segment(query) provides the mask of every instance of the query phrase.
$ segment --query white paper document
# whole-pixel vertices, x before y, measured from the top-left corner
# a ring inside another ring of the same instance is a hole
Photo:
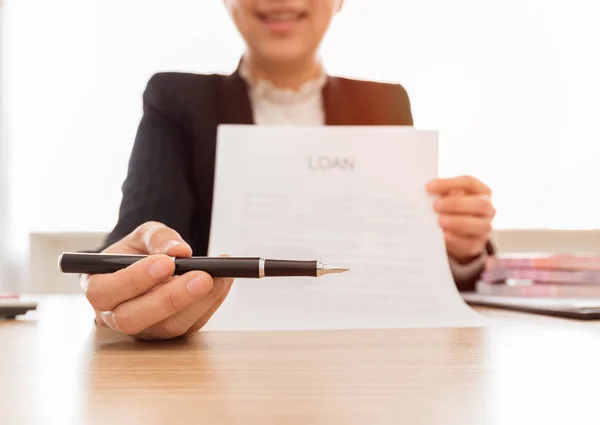
[[[313,278],[285,278],[237,279],[225,302],[208,323],[206,329],[233,330],[287,330],[481,326],[484,319],[463,301],[453,281],[442,234],[433,207],[433,198],[426,193],[425,185],[437,176],[438,162],[437,132],[417,131],[409,127],[333,127],[222,126],[219,128],[209,255],[251,256],[276,259],[317,260],[350,268],[349,272]]]

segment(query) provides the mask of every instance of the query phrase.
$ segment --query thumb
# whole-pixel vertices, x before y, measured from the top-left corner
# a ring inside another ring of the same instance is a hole
[[[156,254],[165,254],[174,257],[188,257],[192,255],[192,249],[183,239],[178,232],[161,223],[155,222],[149,222],[140,226],[134,233],[133,244],[137,245],[140,250],[146,252],[151,255]]]
[[[174,240],[170,242],[166,245],[164,253],[169,256],[174,257],[181,257],[179,258],[189,257],[192,255],[192,251],[191,246],[181,239],[179,240]]]

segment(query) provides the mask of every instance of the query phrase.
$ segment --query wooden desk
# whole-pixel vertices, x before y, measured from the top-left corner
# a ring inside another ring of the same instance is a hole
[[[600,419],[597,407],[600,381],[600,324],[484,309],[480,310],[493,319],[491,327],[483,329],[454,329],[274,333],[199,333],[191,339],[159,343],[138,343],[105,329],[95,329],[90,311],[82,298],[60,296],[43,301],[37,313],[21,321],[0,322],[0,421],[3,425],[42,424],[78,425],[231,424],[424,425],[551,424],[598,423]]]

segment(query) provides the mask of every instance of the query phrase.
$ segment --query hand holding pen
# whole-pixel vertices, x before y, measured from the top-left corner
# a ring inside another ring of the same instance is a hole
[[[324,264],[318,261],[296,261],[255,258],[203,257],[191,257],[192,250],[182,239],[178,233],[160,223],[148,222],[100,254],[64,253],[59,259],[59,268],[65,273],[82,273],[81,282],[84,293],[96,312],[96,322],[140,339],[167,339],[195,332],[205,325],[222,303],[229,292],[234,278],[258,278],[308,276],[317,277],[329,274],[346,272],[345,268]]]
[[[96,322],[138,339],[168,339],[195,332],[204,326],[225,299],[233,282],[233,278],[214,278],[204,271],[191,271],[174,277],[175,265],[172,257],[184,258],[192,255],[192,249],[176,231],[156,222],[146,222],[120,241],[105,249],[102,254],[123,254],[148,256],[124,268],[107,274],[82,274],[81,279],[82,289],[96,313]]]

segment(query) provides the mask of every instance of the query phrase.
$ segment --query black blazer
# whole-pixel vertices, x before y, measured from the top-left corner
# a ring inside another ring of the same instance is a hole
[[[183,73],[158,73],[151,78],[143,95],[143,114],[134,143],[128,167],[128,173],[122,188],[123,196],[117,224],[105,241],[105,247],[121,239],[145,221],[158,221],[176,230],[190,245],[195,255],[206,255],[211,221],[217,128],[218,124],[254,124],[246,83],[236,70],[232,75],[203,75]],[[412,126],[413,122],[409,97],[401,85],[363,81],[329,76],[322,92],[327,125],[373,125]]]

